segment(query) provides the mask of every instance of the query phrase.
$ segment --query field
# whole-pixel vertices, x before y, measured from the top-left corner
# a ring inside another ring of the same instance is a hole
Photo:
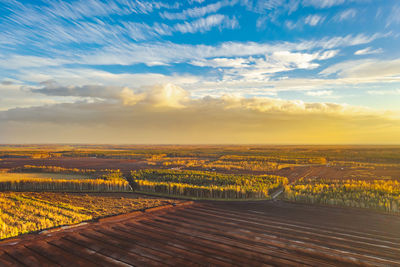
[[[51,145],[11,146],[0,146],[0,190],[11,195],[10,191],[19,192],[14,194],[36,194],[35,199],[40,198],[47,203],[55,202],[45,192],[125,192],[134,190],[138,192],[195,199],[244,200],[266,200],[284,191],[278,198],[287,201],[315,204],[343,206],[376,210],[395,214],[399,214],[400,146],[211,146],[145,146],[81,145]],[[60,216],[60,222],[37,222],[29,230],[50,227],[59,223],[74,223],[95,215],[86,213],[80,214],[62,215],[68,211],[53,209],[53,216]],[[1,209],[4,216],[19,217],[16,210]],[[94,206],[85,208],[95,213],[99,212]],[[12,198],[7,197],[4,206],[10,205]],[[63,202],[69,202],[66,197]]]
[[[83,221],[91,220],[102,217],[163,205],[176,201],[154,198],[147,198],[129,194],[105,195],[93,194],[89,195],[79,194],[53,193],[7,192],[5,193],[0,193],[0,222],[1,226],[0,239],[8,238],[22,234],[63,225],[67,225],[79,223]]]
[[[128,174],[133,170],[148,169],[172,169],[214,171],[222,173],[257,174],[269,174],[287,177],[291,182],[301,178],[357,179],[400,179],[400,146],[394,146],[170,146],[113,146],[79,145],[73,146],[37,145],[35,146],[0,146],[0,169],[8,169],[19,168],[25,165],[46,166],[56,166],[66,168],[72,168],[98,170],[107,169],[120,169],[123,173]]]
[[[269,199],[270,193],[287,184],[288,180],[284,177],[268,175],[249,175],[227,174],[221,174],[213,172],[199,171],[164,170],[149,170],[132,171],[131,175],[133,180],[133,188],[139,191],[159,193],[200,198],[233,199]]]
[[[48,191],[81,192],[123,192],[132,191],[132,189],[127,181],[122,176],[119,170],[102,170],[97,172],[85,170],[60,168],[52,166],[44,167],[42,166],[39,168],[35,166],[26,165],[12,170],[17,172],[0,172],[0,191]],[[22,171],[37,171],[33,173],[26,173]],[[56,173],[45,171],[59,171]]]
[[[50,173],[6,173],[8,172],[1,173],[0,171],[0,182],[5,181],[30,180],[28,179],[44,179],[71,180],[90,179],[90,177],[85,175],[77,174],[72,174]]]
[[[0,240],[59,226],[75,224],[107,216],[174,203],[184,203],[153,212],[139,212],[140,215],[123,215],[126,221],[106,223],[102,221],[29,239],[21,236],[21,244],[14,246],[14,238],[0,247],[0,265],[30,265],[31,261],[36,262],[38,266],[60,260],[65,265],[72,265],[75,261],[88,266],[96,266],[99,262],[158,266],[167,262],[171,264],[192,265],[203,261],[212,266],[252,265],[256,266],[266,264],[290,266],[361,265],[395,266],[399,259],[398,217],[400,210],[400,147],[396,146],[155,146],[41,145],[19,146],[0,146]],[[173,200],[167,197],[196,200],[189,204],[183,200]],[[18,255],[29,255],[29,260]]]
[[[400,258],[400,220],[395,216],[371,212],[333,207],[313,206],[295,203],[263,201],[243,202],[206,201],[169,208],[125,218],[125,220],[93,223],[55,233],[43,234],[34,239],[11,240],[0,247],[0,264],[6,266],[53,266],[55,262],[63,266],[148,266],[293,266],[399,266]]]

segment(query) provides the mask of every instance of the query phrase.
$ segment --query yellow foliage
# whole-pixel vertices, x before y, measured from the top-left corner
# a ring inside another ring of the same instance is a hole
[[[66,207],[55,206],[50,203],[36,199],[31,198],[15,193],[0,193],[0,239],[16,236],[25,233],[62,225],[78,223],[82,221],[92,219],[92,216],[81,212],[78,208],[65,206]]]
[[[400,202],[400,182],[396,180],[375,180],[371,181],[361,180],[301,180],[291,185],[287,185],[285,188],[285,198],[289,200],[312,203],[330,204],[337,205],[356,207],[377,209],[389,212],[399,212]]]

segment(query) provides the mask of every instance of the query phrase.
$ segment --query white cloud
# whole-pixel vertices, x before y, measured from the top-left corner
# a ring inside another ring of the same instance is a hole
[[[336,6],[343,5],[354,2],[357,3],[368,3],[372,1],[370,0],[303,0],[302,3],[303,6],[312,6],[319,9],[328,8]]]
[[[314,91],[310,91],[306,92],[306,95],[311,96],[317,97],[330,96],[332,95],[333,91],[327,90],[323,90],[317,91],[318,90]]]
[[[319,60],[324,60],[335,57],[339,52],[339,50],[329,50],[319,53],[318,57],[316,58]]]
[[[133,90],[126,87],[122,90],[119,96],[122,98],[122,104],[130,106],[140,103],[150,104],[152,106],[157,108],[162,107],[177,108],[181,108],[185,107],[185,103],[189,101],[189,93],[180,87],[173,84],[169,83],[167,84],[163,84],[155,85],[151,87],[146,90],[136,94]]]
[[[355,9],[347,9],[337,14],[334,18],[334,20],[341,22],[342,21],[354,18],[357,14],[357,10]]]
[[[151,26],[144,23],[128,22],[123,22],[124,28],[127,33],[129,37],[136,41],[148,40],[149,39],[159,36],[165,36],[172,35],[173,31],[173,30],[170,26],[163,24],[156,23]]]
[[[268,18],[267,16],[261,16],[257,19],[256,24],[257,29],[265,29],[266,27],[267,22]]]
[[[278,91],[311,90],[328,90],[334,88],[359,87],[369,83],[381,83],[400,82],[400,60],[386,61],[371,59],[344,62],[330,66],[320,72],[321,78],[292,78],[280,79],[279,77],[286,74],[275,75],[281,72],[297,69],[312,69],[319,66],[319,60],[324,60],[337,54],[337,51],[323,50],[315,53],[305,53],[285,51],[278,51],[260,56],[239,57],[229,58],[222,57],[202,59],[190,62],[192,64],[204,67],[209,66],[217,69],[221,76],[215,75],[205,77],[189,75],[175,75],[169,76],[155,73],[135,74],[129,74],[125,73],[115,74],[104,71],[89,69],[73,69],[54,67],[35,69],[23,69],[16,75],[18,79],[33,83],[38,83],[48,80],[55,80],[62,86],[83,86],[89,84],[99,86],[109,86],[137,88],[152,86],[156,83],[173,83],[188,90],[198,98],[209,94],[216,95],[227,93],[241,93],[246,92],[247,95],[269,95],[274,94]],[[333,78],[325,78],[329,75],[334,75]],[[97,91],[94,86],[92,90]]]
[[[277,62],[281,62],[284,64],[282,65],[293,66],[294,68],[307,69],[312,69],[318,67],[319,65],[315,63],[312,63],[313,60],[318,59],[319,55],[318,53],[313,54],[305,53],[299,53],[297,52],[295,53],[287,51],[278,51],[280,52],[275,52],[272,54],[272,58],[276,60]]]
[[[132,92],[128,89],[123,89],[119,99],[96,101],[81,101],[74,103],[64,103],[39,107],[12,109],[0,112],[1,141],[6,142],[75,142],[94,143],[338,143],[375,143],[380,140],[389,143],[397,142],[400,131],[399,120],[394,120],[384,113],[359,107],[329,103],[311,103],[298,100],[286,100],[262,97],[245,98],[229,95],[214,97],[191,98],[186,91],[171,84],[151,88],[141,96],[132,98],[132,95],[140,95],[140,92]]]
[[[40,89],[34,89],[30,91],[33,93],[40,93],[49,96],[80,97],[89,97],[96,101],[114,103],[116,99],[122,104],[128,106],[141,105],[150,106],[154,108],[187,108],[205,104],[220,105],[227,109],[235,109],[235,108],[255,110],[265,112],[276,110],[288,112],[315,112],[319,111],[331,113],[353,111],[355,107],[351,107],[330,103],[308,103],[298,100],[294,101],[261,97],[245,98],[239,95],[231,94],[223,94],[211,99],[208,95],[201,98],[195,98],[191,97],[189,92],[181,87],[170,83],[164,84],[160,84],[134,89],[127,87],[93,86],[87,85],[79,87],[74,86],[64,87],[54,83],[47,83]],[[330,95],[332,91],[317,91],[315,92],[306,92],[306,94],[316,96],[323,96]]]
[[[384,51],[380,48],[376,49],[372,49],[371,47],[366,47],[368,48],[358,50],[353,54],[358,55],[362,55],[377,54],[381,53]]]
[[[391,8],[391,12],[387,19],[386,25],[387,27],[394,24],[400,24],[400,5],[396,5]]]
[[[234,68],[239,67],[248,67],[250,63],[249,59],[238,57],[240,58],[221,58],[205,59],[192,61],[189,63],[196,66],[205,67],[212,67],[216,68],[223,67],[230,67]]]
[[[63,87],[53,83],[47,83],[40,89],[34,89],[30,91],[34,94],[40,93],[49,96],[54,96],[75,97],[80,96],[93,98],[95,102],[114,105],[115,104],[129,106],[141,105],[156,108],[191,108],[196,107],[219,106],[225,109],[234,109],[238,108],[243,109],[256,110],[262,112],[279,111],[299,113],[315,113],[313,112],[334,113],[359,112],[364,113],[369,111],[364,108],[350,106],[331,103],[309,103],[298,100],[287,100],[263,97],[257,97],[247,98],[230,94],[225,94],[213,98],[206,96],[199,98],[195,98],[191,97],[189,92],[181,87],[170,83],[164,84],[160,84],[134,89],[126,87],[91,86],[87,85],[80,87]],[[305,94],[317,96],[331,95],[331,91],[312,91]],[[116,103],[114,100],[120,100]]]
[[[145,23],[127,22],[123,23],[124,27],[123,31],[127,33],[133,40],[139,41],[146,40],[159,36],[168,36],[173,35],[174,32],[179,32],[183,34],[190,33],[195,33],[199,32],[203,33],[210,30],[215,27],[218,27],[220,30],[225,29],[234,29],[238,27],[239,23],[235,17],[231,18],[227,16],[219,14],[215,14],[204,18],[200,18],[196,20],[192,21],[187,21],[183,23],[178,23],[173,25],[169,25],[162,23],[155,23],[151,26]]]
[[[340,5],[344,3],[346,1],[344,0],[303,0],[303,5],[306,6],[313,6],[319,8],[328,8],[336,5]]]
[[[220,26],[221,30],[222,28],[235,29],[240,25],[235,17],[231,19],[224,15],[218,14],[214,14],[216,15],[211,15],[205,18],[201,18],[190,22],[186,22],[179,24],[174,25],[174,30],[183,33],[188,33],[203,32],[208,31],[212,28],[216,26]]]
[[[392,90],[371,90],[367,91],[368,94],[373,95],[379,95],[383,96],[390,95],[400,95],[400,89],[396,89]]]
[[[31,91],[22,83],[11,79],[8,79],[0,83],[0,110],[7,110],[13,108],[25,108],[35,106],[40,106],[59,103],[71,103],[77,101],[78,98],[71,96],[65,96],[61,97],[57,96],[48,96],[44,97],[43,95],[37,94]]]
[[[40,5],[9,4],[10,15],[0,24],[0,44],[22,44],[47,51],[50,46],[55,51],[60,45],[64,46],[70,43],[103,45],[131,41],[141,41],[171,35],[175,32],[187,33],[204,32],[216,26],[222,29],[233,29],[239,26],[238,20],[234,17],[230,18],[224,15],[217,14],[191,21],[175,24],[156,23],[150,24],[135,20],[125,19],[126,16],[134,13],[147,14],[159,9],[171,8],[168,4],[160,2],[113,0],[104,1],[94,0],[85,1],[79,0],[71,3],[65,2],[51,2]],[[233,4],[229,0],[227,5]],[[103,19],[107,16],[111,19]],[[222,5],[226,2],[222,1]]]
[[[321,23],[325,20],[325,17],[318,15],[310,15],[308,16],[304,19],[304,23],[309,25],[311,26],[315,26]]]
[[[57,66],[68,63],[72,62],[66,59],[57,59],[45,57],[32,56],[26,55],[19,55],[15,54],[13,55],[0,55],[0,67],[7,69],[17,70],[23,68],[33,68],[49,66]]]
[[[335,50],[327,50],[329,51],[317,52],[312,54],[286,51],[277,51],[264,56],[254,57],[253,56],[245,58],[241,57],[235,58],[219,58],[207,59],[196,61],[192,61],[191,64],[204,67],[206,66],[216,68],[224,68],[220,69],[223,73],[223,81],[229,81],[240,80],[249,82],[252,81],[268,81],[272,74],[285,71],[289,71],[297,69],[312,69],[317,68],[320,64],[313,62],[316,60],[325,60],[334,56],[339,52]]]
[[[325,49],[331,49],[339,47],[343,47],[352,46],[370,43],[371,42],[377,39],[386,37],[390,35],[391,34],[385,34],[375,33],[377,34],[369,35],[360,34],[354,35],[350,35],[326,38],[317,41],[311,42],[313,46],[317,47],[321,47]]]
[[[239,57],[261,55],[281,51],[300,51],[320,49],[328,50],[369,43],[379,38],[385,37],[387,35],[379,34],[369,35],[359,34],[357,35],[351,35],[332,37],[313,40],[296,42],[266,43],[244,42],[225,42],[218,45],[195,45],[179,44],[168,42],[153,42],[144,44],[130,43],[124,43],[116,44],[102,48],[90,53],[85,53],[78,57],[78,61],[84,64],[105,65],[115,64],[126,65],[141,63],[149,65],[163,65],[171,63],[196,61],[204,59],[219,57]]]
[[[365,60],[357,60],[344,62],[333,65],[327,68],[320,72],[320,74],[325,75],[336,74],[340,77],[349,79],[349,80],[353,79],[360,82],[387,82],[400,81],[400,59],[388,60],[381,60],[367,59]]]
[[[297,28],[301,29],[304,25],[315,26],[322,23],[325,19],[327,17],[319,15],[318,15],[314,14],[316,15],[309,15],[301,19],[300,19],[296,22],[295,22],[291,20],[287,20],[285,21],[285,25],[288,29],[292,30],[296,28]]]
[[[300,27],[301,23],[300,25],[300,21],[296,22],[296,23],[292,21],[288,20],[286,22],[285,20],[285,25],[288,29],[292,30],[296,28]]]
[[[137,74],[123,73],[116,74],[105,71],[92,69],[76,68],[42,68],[40,69],[33,69],[21,70],[17,76],[22,80],[32,83],[39,83],[46,81],[52,80],[63,86],[81,86],[89,84],[93,85],[116,86],[130,86],[135,85],[136,87],[153,85],[155,83],[174,83],[180,85],[195,83],[199,81],[199,77],[192,75],[169,75],[171,76],[155,73],[135,73]]]
[[[195,18],[202,17],[208,14],[217,12],[222,8],[226,6],[232,6],[234,5],[239,1],[235,0],[222,0],[224,1],[219,1],[205,6],[192,8],[184,10],[178,13],[173,13],[166,11],[160,13],[160,16],[165,19],[172,20],[186,20],[189,18]]]

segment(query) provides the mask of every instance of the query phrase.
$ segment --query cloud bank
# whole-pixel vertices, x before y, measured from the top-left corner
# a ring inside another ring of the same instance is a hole
[[[263,143],[267,144],[286,143],[370,143],[397,143],[400,132],[400,121],[389,114],[381,113],[363,108],[331,103],[311,103],[270,98],[246,98],[229,95],[214,97],[193,98],[184,89],[172,84],[163,84],[140,90],[134,90],[130,88],[106,87],[62,87],[48,86],[41,89],[36,89],[36,93],[65,96],[80,96],[86,99],[78,102],[48,105],[36,107],[11,109],[0,112],[1,141],[10,143],[51,142],[114,143],[155,143],[187,143]]]

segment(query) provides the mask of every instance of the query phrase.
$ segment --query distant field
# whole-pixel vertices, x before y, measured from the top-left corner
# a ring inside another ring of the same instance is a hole
[[[86,175],[78,174],[72,174],[50,173],[1,173],[0,171],[0,181],[13,181],[17,180],[36,179],[61,179],[65,180],[82,179],[90,179],[90,176]]]
[[[208,145],[188,145],[184,146],[170,145],[163,146],[151,145],[67,145],[31,145],[27,146],[19,145],[0,146],[0,169],[9,169],[20,168],[26,165],[41,166],[51,166],[70,169],[76,168],[82,170],[97,171],[107,169],[119,169],[126,174],[133,170],[150,169],[170,169],[208,171],[231,174],[251,174],[256,175],[267,174],[287,177],[291,182],[301,178],[346,179],[360,179],[364,180],[385,179],[400,179],[400,146],[279,146],[257,145],[228,146]],[[28,170],[22,172],[34,172]]]
[[[226,199],[268,199],[273,191],[286,185],[288,182],[288,178],[270,175],[250,175],[228,174],[222,174],[214,172],[197,171],[165,170],[142,170],[138,171],[133,171],[131,174],[134,184],[135,190],[147,192],[201,198]]]
[[[176,202],[178,201],[155,198],[150,198],[139,196],[132,194],[112,194],[105,196],[97,194],[88,195],[84,194],[48,193],[30,193],[9,192],[5,193],[0,193],[0,239],[16,236],[22,234],[54,227],[64,225],[76,224],[84,221],[106,216],[129,212],[136,210],[158,206]]]
[[[218,145],[77,145],[0,145],[0,170],[16,171],[16,174],[0,174],[0,185],[6,185],[2,190],[64,191],[130,191],[126,178],[135,186],[137,191],[167,195],[197,198],[234,199],[268,199],[272,193],[278,191],[288,182],[287,189],[292,191],[291,200],[312,203],[318,203],[365,207],[383,210],[396,210],[397,196],[393,194],[388,196],[386,191],[377,193],[373,185],[375,180],[386,181],[385,185],[390,188],[389,183],[400,182],[400,146],[316,146]],[[360,186],[355,194],[341,189],[342,185],[348,180],[355,186],[360,180],[372,186]],[[320,191],[321,186],[320,181],[324,181],[324,188],[331,180],[329,196]],[[4,184],[14,180],[15,184]],[[299,189],[304,185],[308,190]],[[25,183],[16,182],[30,180]]]

